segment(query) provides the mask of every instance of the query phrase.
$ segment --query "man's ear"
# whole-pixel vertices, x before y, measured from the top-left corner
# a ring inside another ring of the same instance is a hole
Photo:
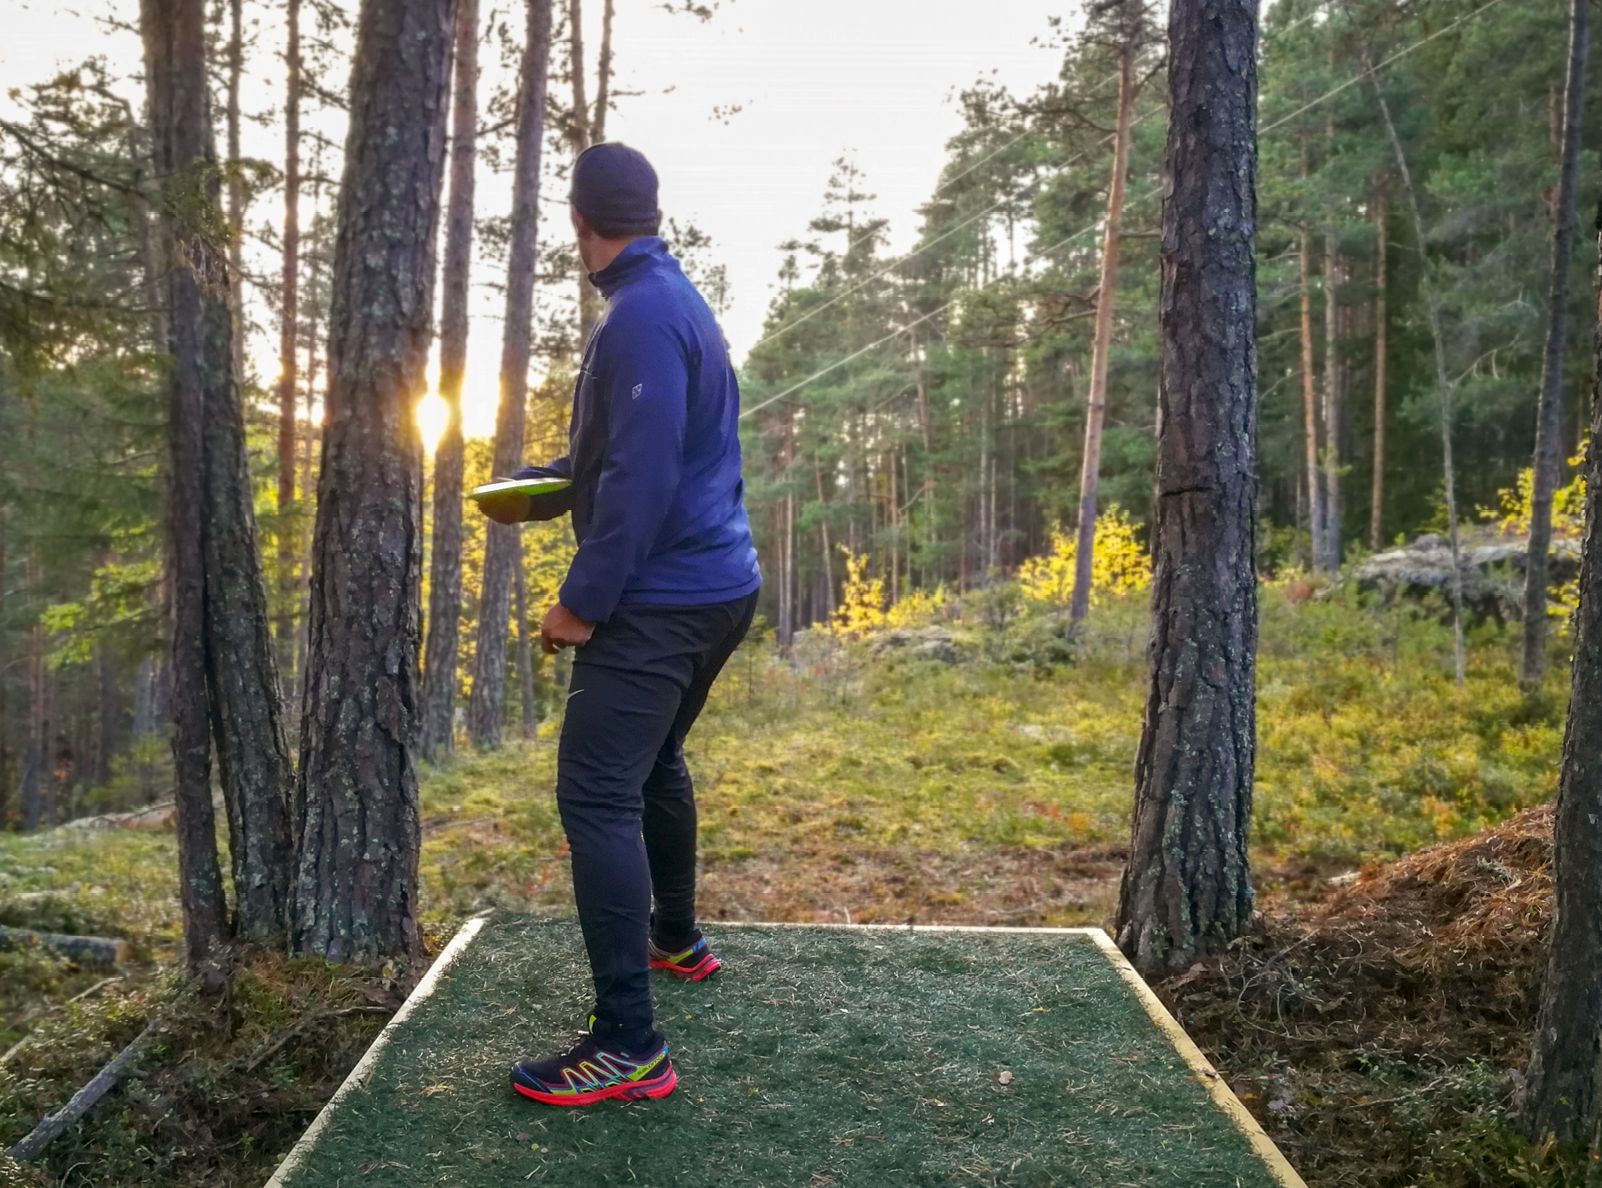
[[[575,232],[580,239],[594,237],[595,233],[593,228],[577,208],[570,205],[570,211],[571,221]]]

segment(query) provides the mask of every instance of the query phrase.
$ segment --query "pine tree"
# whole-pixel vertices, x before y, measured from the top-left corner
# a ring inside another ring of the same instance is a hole
[[[474,204],[478,69],[478,0],[459,0],[454,69],[455,76],[449,203],[447,212],[441,324],[439,392],[447,407],[447,421],[435,453],[427,644],[423,677],[420,754],[432,762],[453,753],[462,572],[461,560],[464,447],[461,406],[469,329],[468,308]]]
[[[1553,493],[1559,484],[1565,397],[1564,371],[1570,294],[1569,277],[1573,259],[1586,76],[1589,53],[1589,0],[1573,0],[1570,9],[1570,27],[1559,185],[1554,204],[1552,251],[1539,401],[1537,405],[1530,530],[1523,605],[1523,646],[1520,677],[1527,687],[1538,687],[1544,675]]]
[[[417,665],[421,633],[422,459],[413,405],[425,382],[456,16],[456,0],[364,0],[358,20],[345,179],[340,193],[329,336],[332,369],[318,497],[298,805],[298,853],[290,943],[291,952],[356,963],[418,954]]]
[[[210,786],[210,725],[207,693],[205,507],[205,422],[208,387],[220,386],[232,365],[227,303],[226,248],[207,224],[208,204],[204,179],[212,154],[205,57],[205,13],[201,0],[142,0],[141,13],[155,165],[166,181],[162,212],[171,372],[170,378],[171,496],[168,518],[172,596],[172,691],[180,895],[188,961],[193,967],[218,959],[227,935],[223,886],[218,861]]]
[[[1531,1138],[1590,1141],[1593,1157],[1602,1146],[1602,1068],[1596,1057],[1602,1045],[1602,888],[1596,873],[1602,866],[1602,768],[1595,760],[1596,739],[1602,738],[1602,529],[1597,521],[1602,488],[1602,400],[1593,395],[1592,445],[1586,463],[1587,505],[1570,689],[1555,817],[1553,859],[1554,915],[1547,941],[1547,959],[1524,1096],[1524,1124]],[[1602,385],[1602,322],[1595,330],[1596,384]]]
[[[1172,187],[1165,203],[1163,236],[1162,383],[1160,390],[1150,684],[1136,767],[1136,798],[1129,863],[1122,880],[1117,922],[1119,945],[1144,972],[1182,969],[1248,930],[1253,908],[1248,851],[1255,752],[1256,529],[1256,5],[1250,0],[1176,0],[1170,11],[1168,169]]]
[[[541,158],[551,40],[551,0],[529,0],[528,28],[521,70],[506,300],[494,458],[495,475],[506,476],[523,465],[537,248]],[[476,746],[487,748],[500,745],[506,681],[506,648],[514,574],[522,561],[521,526],[488,523],[472,689],[469,706],[469,728]]]

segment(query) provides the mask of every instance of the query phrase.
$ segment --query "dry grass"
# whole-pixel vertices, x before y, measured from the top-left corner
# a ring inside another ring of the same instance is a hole
[[[1262,932],[1224,958],[1167,981],[1158,990],[1307,1178],[1321,1188],[1400,1188],[1404,1185],[1579,1185],[1581,1166],[1573,1152],[1529,1148],[1507,1125],[1536,1016],[1551,906],[1552,810],[1543,805],[1479,834],[1365,870],[1355,884],[1308,901],[1270,900]]]

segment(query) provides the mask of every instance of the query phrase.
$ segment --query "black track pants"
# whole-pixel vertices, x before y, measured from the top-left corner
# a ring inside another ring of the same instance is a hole
[[[658,931],[669,938],[693,933],[695,926],[696,809],[682,745],[717,676],[750,627],[758,596],[754,593],[731,603],[697,607],[625,605],[597,629],[589,642],[576,651],[558,754],[557,803],[570,846],[577,911],[593,973],[599,1018],[628,1033],[652,1026],[652,1006],[648,979],[647,944],[654,891]]]

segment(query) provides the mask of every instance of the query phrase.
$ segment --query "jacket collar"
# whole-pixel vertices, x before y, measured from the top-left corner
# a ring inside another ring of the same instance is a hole
[[[591,281],[608,299],[619,288],[649,270],[652,263],[669,257],[668,248],[664,240],[656,236],[647,236],[632,242],[622,250],[606,268],[588,275]]]

